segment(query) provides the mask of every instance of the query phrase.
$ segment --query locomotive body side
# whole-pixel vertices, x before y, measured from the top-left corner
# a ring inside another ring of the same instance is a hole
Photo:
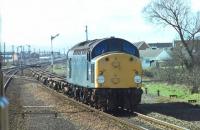
[[[85,55],[72,55],[74,54],[70,55],[69,53],[67,63],[67,82],[68,82],[74,85],[81,86],[85,87],[88,86],[89,82],[89,80],[87,80],[87,67],[90,63],[87,60],[87,56]]]

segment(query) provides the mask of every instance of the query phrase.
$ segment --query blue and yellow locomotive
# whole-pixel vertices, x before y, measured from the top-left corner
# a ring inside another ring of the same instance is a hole
[[[142,69],[139,57],[139,52],[137,48],[131,43],[123,39],[111,37],[102,39],[90,40],[80,43],[71,48],[68,52],[67,57],[67,78],[68,88],[65,89],[66,94],[70,95],[83,102],[94,106],[97,108],[105,110],[112,110],[120,107],[131,111],[141,102],[142,88],[141,90],[142,82],[141,76],[142,74]]]

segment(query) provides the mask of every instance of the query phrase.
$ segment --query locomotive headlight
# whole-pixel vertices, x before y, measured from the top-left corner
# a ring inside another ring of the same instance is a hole
[[[101,84],[103,84],[105,81],[105,79],[103,75],[99,75],[97,79],[97,82]]]
[[[142,80],[141,76],[137,75],[135,75],[134,79],[135,83],[141,83],[142,81]]]

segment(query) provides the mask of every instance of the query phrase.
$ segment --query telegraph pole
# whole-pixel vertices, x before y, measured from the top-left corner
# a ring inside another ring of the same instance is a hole
[[[14,66],[14,52],[15,54],[14,49],[14,45],[12,45],[12,54],[13,64]]]
[[[59,36],[59,33],[54,36],[51,36],[51,62],[52,74],[53,72],[53,63],[54,65],[53,61],[53,57],[54,59],[53,54],[53,44],[52,43],[53,39],[54,39]]]
[[[4,44],[4,59],[3,60],[4,66],[6,62],[5,63],[5,58],[6,48],[5,41]]]
[[[28,52],[29,56],[31,52],[31,47],[32,46],[28,45]]]
[[[22,68],[22,62],[23,64],[22,58],[23,57],[22,54],[23,49],[22,51],[22,46],[20,46],[21,50],[20,57],[21,60],[20,65],[21,70]]]
[[[88,29],[87,24],[85,29],[86,37],[86,41],[88,41]]]
[[[0,52],[2,55],[1,51],[2,53],[1,41],[0,43]]]
[[[18,50],[18,46],[17,49],[17,54],[19,51]]]
[[[22,50],[23,46],[21,45],[22,46],[17,46],[21,48],[21,52],[19,52],[20,56],[20,64],[21,74],[23,74],[22,64],[23,64],[22,58],[23,58],[22,54]],[[18,49],[18,48],[17,47],[17,49]],[[19,58],[18,59],[19,61]]]
[[[17,65],[19,65],[19,48],[18,50],[19,46],[17,46],[17,53],[16,51],[17,55]]]
[[[51,36],[51,70],[53,74],[53,45],[52,44],[53,36]]]
[[[65,48],[63,48],[64,53],[63,53],[65,56]]]

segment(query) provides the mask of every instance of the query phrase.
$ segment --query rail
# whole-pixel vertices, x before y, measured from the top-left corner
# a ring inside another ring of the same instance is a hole
[[[13,77],[18,71],[18,67],[3,68],[2,70],[2,61],[0,61],[0,130],[7,130],[9,129],[8,125],[9,127],[8,114],[8,107],[9,103],[6,97],[5,98],[5,94],[9,84]],[[12,72],[13,72],[8,78],[4,85],[3,84],[3,71],[4,71],[6,75],[7,75]],[[35,64],[30,64],[30,65],[29,67],[29,65],[25,65],[21,66],[22,68],[20,69],[22,69],[26,68],[31,67],[31,66],[32,65],[36,65]],[[37,63],[40,64],[48,64],[48,62],[44,62],[46,63]],[[0,59],[1,60],[2,60],[1,56]],[[55,62],[59,62],[61,61],[57,61]]]
[[[51,72],[44,70],[40,69],[42,68],[36,68],[38,69],[34,71],[41,72],[42,72],[42,73],[50,76],[55,77],[62,79],[64,79],[66,77],[58,75],[53,73],[53,75]]]
[[[166,128],[176,130],[189,130],[189,129],[175,125],[170,123],[159,120],[152,117],[147,116],[137,112],[134,112],[134,115],[135,113],[137,117],[146,121],[148,121],[154,123],[156,125],[164,126]]]
[[[1,91],[0,96],[0,129],[3,130],[8,130],[9,128],[8,113],[8,107],[9,103],[6,97],[5,96],[6,91],[9,84],[13,77],[18,71],[19,70],[15,70],[14,68],[12,69],[7,72],[6,73],[6,74],[10,74],[11,72],[11,74],[6,81],[4,85],[3,84],[3,73],[1,69],[0,70],[0,93]]]
[[[3,87],[5,92],[6,92],[7,89],[10,82],[13,78],[13,76],[19,71],[17,70],[12,70],[8,73],[11,73],[11,74],[6,81]],[[15,71],[13,73],[10,72]]]

